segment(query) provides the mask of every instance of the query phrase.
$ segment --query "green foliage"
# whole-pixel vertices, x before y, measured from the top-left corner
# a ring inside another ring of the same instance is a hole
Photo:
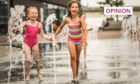
[[[97,2],[98,4],[103,5],[110,5],[111,7],[114,6],[118,7],[119,6],[123,6],[124,5],[124,1],[122,0],[107,0],[103,1]]]

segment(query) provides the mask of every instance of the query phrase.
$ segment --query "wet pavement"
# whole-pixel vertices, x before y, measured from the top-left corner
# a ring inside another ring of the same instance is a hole
[[[134,42],[121,37],[120,32],[120,31],[109,31],[104,32],[100,32],[98,33],[96,38],[92,37],[90,39],[88,42],[86,62],[86,69],[84,66],[84,56],[82,51],[79,78],[79,84],[140,84],[140,49],[139,45],[140,46],[138,41],[134,41]],[[69,59],[69,56],[66,45],[64,44],[62,49],[60,52],[59,50],[55,52],[56,67],[54,67],[54,56],[53,52],[47,52],[41,51],[41,62],[42,66],[43,66],[41,70],[44,77],[44,81],[39,81],[37,77],[36,76],[37,73],[35,68],[33,67],[32,66],[31,75],[31,79],[30,84],[69,84],[69,81],[70,83],[72,77]],[[9,83],[7,83],[8,79],[6,77],[8,77],[9,76],[5,76],[5,81],[5,82],[1,80],[0,84],[23,84],[25,83],[23,79],[24,75],[24,71],[22,68],[22,63],[15,63],[12,68],[15,66],[19,69],[14,71],[15,74],[19,72],[22,73],[16,75],[11,78]],[[4,65],[1,63],[6,63],[11,60],[9,59],[8,58],[9,54],[6,53],[4,49],[8,50],[6,46],[1,46],[1,52],[0,53],[4,53],[3,54],[0,59],[1,60],[0,65],[3,65],[3,69],[0,71],[4,70],[4,66],[9,69],[10,68],[10,64]],[[23,52],[19,53],[20,49],[18,48],[11,51],[16,53],[17,54],[12,53],[10,55],[15,56],[19,55],[18,59],[22,60]],[[2,52],[3,49],[4,52]]]

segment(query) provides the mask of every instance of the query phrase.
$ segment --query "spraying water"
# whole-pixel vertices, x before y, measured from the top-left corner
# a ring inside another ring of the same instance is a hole
[[[11,16],[10,17],[8,23],[8,29],[9,41],[10,55],[9,53],[10,61],[10,68],[8,74],[8,80],[7,84],[9,84],[11,79],[10,80],[11,76],[11,72],[14,67],[19,61],[20,58],[22,62],[23,68],[22,66],[23,70],[24,78],[25,81],[25,76],[24,61],[24,56],[22,56],[22,58],[19,56],[22,55],[24,55],[23,50],[24,49],[23,46],[23,38],[22,34],[23,32],[23,28],[20,28],[19,33],[15,33],[17,34],[13,33],[13,32],[12,28],[16,27],[18,25],[23,22],[22,18],[25,14],[24,11],[25,7],[20,5],[16,5],[15,7],[10,9]],[[13,52],[12,45],[14,42],[20,43],[22,46],[22,47],[21,51],[17,53],[17,56],[13,56]]]
[[[57,20],[56,19],[56,15],[54,14],[52,14],[47,17],[46,22],[47,24],[45,25],[51,25],[52,32],[53,44],[53,48],[54,62],[54,70],[56,70],[56,62],[55,58],[56,54],[55,56],[56,50],[55,49],[56,43],[54,35],[53,24],[52,25],[53,21]],[[54,84],[56,84],[56,71],[54,71]]]

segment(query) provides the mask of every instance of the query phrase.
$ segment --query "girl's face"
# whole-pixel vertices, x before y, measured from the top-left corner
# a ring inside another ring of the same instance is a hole
[[[29,10],[28,15],[29,19],[34,21],[38,19],[38,13],[37,9],[34,8]]]
[[[77,3],[72,3],[72,4],[69,10],[70,10],[71,15],[77,15],[79,10],[78,5]]]

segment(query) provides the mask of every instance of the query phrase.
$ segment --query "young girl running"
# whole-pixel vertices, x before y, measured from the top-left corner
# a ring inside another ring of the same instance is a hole
[[[45,35],[43,30],[42,25],[38,20],[37,22],[38,16],[38,11],[36,7],[29,7],[27,10],[27,12],[28,20],[23,22],[23,23],[18,26],[15,28],[13,29],[16,30],[22,27],[24,28],[24,40],[25,56],[25,61],[26,59],[25,65],[26,75],[26,79],[24,80],[29,81],[30,79],[30,65],[31,51],[33,51],[34,58],[36,65],[38,76],[39,80],[43,80],[43,78],[40,71],[39,58],[39,50],[37,38],[37,35],[40,31],[40,35],[45,38],[48,39],[50,38],[46,35]]]
[[[68,13],[67,17],[65,17],[55,33],[55,37],[60,33],[63,28],[65,24],[67,24],[69,29],[68,39],[67,42],[70,55],[71,66],[73,75],[73,80],[71,82],[75,84],[76,84],[79,82],[77,81],[78,77],[78,72],[80,59],[80,55],[82,48],[83,42],[86,42],[87,38],[87,33],[85,20],[86,18],[86,16],[82,11],[80,3],[77,1],[71,1],[68,5]]]

